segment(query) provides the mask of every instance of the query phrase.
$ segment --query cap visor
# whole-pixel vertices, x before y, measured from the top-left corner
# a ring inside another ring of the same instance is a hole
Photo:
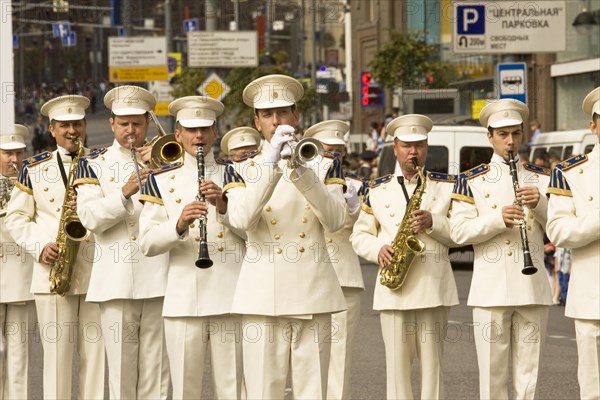
[[[183,127],[188,128],[208,127],[213,125],[215,121],[214,120],[204,119],[183,119],[178,121]]]
[[[285,100],[281,99],[276,99],[278,100],[271,100],[273,101],[266,100],[264,101],[260,101],[254,104],[254,108],[257,109],[268,109],[272,108],[287,107],[296,104],[292,101]]]
[[[131,115],[141,115],[146,113],[147,112],[145,109],[133,108],[122,108],[120,109],[112,110],[112,113],[118,116]]]
[[[497,121],[496,121],[490,124],[489,126],[493,128],[498,128],[510,126],[520,125],[524,122],[523,121],[515,119],[505,119]]]
[[[245,141],[236,144],[230,147],[229,146],[229,150],[233,150],[235,149],[244,147],[249,146],[258,145],[254,142],[250,141]]]
[[[404,134],[406,135],[396,136],[397,139],[402,141],[405,142],[413,142],[425,140],[427,139],[427,135],[421,134]]]
[[[66,115],[53,116],[52,120],[61,121],[72,121],[81,120],[85,118],[85,114],[64,114]]]
[[[332,138],[328,138],[326,139],[319,139],[319,141],[325,144],[332,145],[345,145],[346,143],[341,139]]]
[[[0,145],[0,149],[5,150],[12,150],[25,148],[27,146],[23,143],[17,142],[11,142],[7,143],[1,143]]]

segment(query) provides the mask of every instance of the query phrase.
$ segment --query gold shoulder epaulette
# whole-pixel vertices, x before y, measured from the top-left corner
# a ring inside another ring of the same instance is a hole
[[[572,157],[556,165],[556,168],[561,169],[559,170],[565,171],[573,167],[583,163],[587,161],[589,159],[588,158],[587,154],[581,154]]]
[[[395,175],[390,174],[374,179],[370,180],[368,184],[369,186],[369,188],[374,188],[384,183],[386,183],[390,181],[393,177]]]
[[[215,160],[216,163],[223,165],[233,164],[233,161],[230,159],[229,159],[220,158]]]
[[[30,167],[43,162],[50,160],[53,156],[52,152],[46,151],[44,152],[30,157],[23,162],[23,166],[26,166]]]
[[[470,179],[488,172],[490,168],[488,164],[482,164],[462,173],[460,175],[466,179]]]
[[[332,159],[338,158],[341,154],[342,153],[336,152],[324,151],[324,157]]]
[[[108,150],[106,149],[108,148],[105,147],[101,148],[95,149],[89,153],[86,157],[86,158],[90,159],[94,159],[98,157],[99,155],[103,154]]]
[[[428,176],[430,180],[442,182],[448,182],[455,183],[457,179],[457,176],[452,174],[448,174],[433,172],[429,172]]]
[[[254,157],[260,154],[260,150],[256,150],[249,152],[242,155],[237,161],[240,162]]]
[[[181,162],[178,162],[164,166],[157,170],[153,170],[152,173],[155,176],[168,171],[174,170],[183,166],[183,163]]]
[[[550,176],[551,170],[547,168],[535,165],[535,164],[526,163],[523,165],[526,170],[534,172],[548,176]]]

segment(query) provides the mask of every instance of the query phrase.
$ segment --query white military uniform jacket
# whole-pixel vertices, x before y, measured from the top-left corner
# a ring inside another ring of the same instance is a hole
[[[600,320],[600,161],[600,147],[598,142],[591,153],[573,157],[561,163],[553,170],[550,185],[548,189],[549,199],[548,211],[547,234],[554,245],[572,249],[572,266],[565,315],[572,318]]]
[[[481,165],[461,174],[452,194],[453,202],[450,222],[452,239],[459,244],[472,244],[474,248],[474,271],[467,305],[482,307],[532,305],[552,305],[552,299],[544,265],[543,237],[547,210],[547,200],[544,195],[549,181],[549,170],[530,164],[523,165],[517,160],[516,164],[520,187],[529,186],[536,186],[541,194],[539,202],[534,209],[525,209],[529,246],[533,262],[538,272],[531,275],[521,274],[524,264],[522,244],[518,227],[507,228],[502,218],[502,208],[514,203],[514,190],[509,166],[499,155],[494,154],[490,163]]]
[[[164,253],[153,257],[147,257],[142,253],[139,243],[139,216],[143,207],[139,200],[139,192],[132,196],[124,206],[121,189],[135,170],[129,149],[124,148],[115,140],[111,147],[96,150],[80,161],[77,178],[75,182],[78,194],[78,216],[85,227],[94,233],[98,248],[93,266],[91,278],[86,300],[100,302],[115,299],[144,299],[164,296],[166,286],[168,262],[168,254]]]
[[[455,175],[450,175],[428,172],[426,176],[426,184],[420,208],[432,212],[433,225],[427,232],[416,235],[425,245],[425,250],[422,256],[415,256],[403,286],[394,291],[379,283],[379,273],[375,287],[373,309],[378,310],[406,310],[457,305],[458,301],[457,289],[448,256],[448,247],[455,245],[450,238],[448,215],[450,204],[450,197],[455,179]],[[395,175],[388,175],[371,181],[366,191],[360,215],[354,227],[351,240],[357,254],[369,261],[377,264],[379,251],[383,245],[392,243],[402,223],[407,205],[403,191]],[[404,180],[409,197],[413,194],[417,186],[418,175],[409,182]]]
[[[244,240],[228,227],[227,219],[217,222],[217,209],[210,204],[207,222],[207,237],[209,256],[214,263],[211,268],[203,269],[195,267],[195,262],[198,257],[200,236],[197,222],[191,225],[183,237],[179,237],[176,230],[176,225],[184,206],[195,200],[198,193],[198,171],[196,158],[185,152],[184,163],[178,163],[167,166],[150,174],[140,198],[144,205],[140,218],[141,246],[143,252],[148,256],[153,256],[168,252],[170,256],[167,284],[164,301],[163,317],[195,317],[227,314],[231,313],[233,296],[245,251]],[[210,153],[205,156],[205,181],[210,180],[221,187],[225,166],[215,162],[214,155]]]
[[[71,167],[71,157],[56,150],[52,152],[45,152],[32,157],[25,161],[19,175],[18,181],[12,193],[5,222],[15,241],[26,245],[26,251],[33,256],[34,260],[31,293],[50,293],[50,285],[49,278],[50,266],[39,262],[42,250],[47,243],[56,242],[63,202],[66,190],[56,157],[61,157],[67,177]],[[93,235],[80,242],[79,249],[73,273],[71,288],[68,294],[76,295],[85,294],[88,288],[92,265],[95,255],[95,246]]]
[[[22,250],[18,244],[13,240],[6,226],[3,217],[0,221],[0,303],[20,302],[33,300],[33,296],[30,292],[33,268],[33,259],[31,255]]]
[[[250,153],[245,159],[227,167],[224,189],[229,200],[228,214],[231,225],[248,233],[247,249],[233,303],[233,311],[237,313],[273,316],[306,317],[318,313],[329,313],[347,309],[337,277],[329,259],[324,230],[335,231],[341,229],[345,221],[346,210],[343,195],[343,180],[340,166],[331,169],[331,174],[324,183],[319,176],[318,167],[307,169],[299,178],[294,170],[287,169],[287,161],[281,160],[277,169],[265,163],[264,153]],[[265,142],[263,152],[273,151],[269,143]]]

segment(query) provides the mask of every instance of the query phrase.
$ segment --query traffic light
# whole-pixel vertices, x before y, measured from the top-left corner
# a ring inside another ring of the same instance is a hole
[[[361,93],[360,97],[361,101],[361,105],[364,107],[384,107],[384,93],[383,89],[376,81],[372,79],[371,73],[362,70],[361,75]]]

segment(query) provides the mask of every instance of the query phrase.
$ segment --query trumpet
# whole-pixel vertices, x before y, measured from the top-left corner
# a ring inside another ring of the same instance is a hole
[[[213,262],[209,256],[207,240],[207,222],[205,216],[199,219],[200,240],[199,253],[197,260],[195,262],[196,267],[203,269],[210,268],[213,264]],[[205,198],[200,189],[201,184],[205,181],[205,165],[203,144],[199,144],[197,150],[198,181],[198,191],[197,200],[205,203]]]
[[[304,138],[299,141],[292,141],[291,143],[287,143],[290,147],[292,151],[291,155],[288,159],[288,164],[290,168],[295,168],[299,166],[308,167],[320,156],[322,157],[324,153],[323,145],[317,139],[311,138]]]
[[[181,144],[176,141],[174,134],[167,134],[160,124],[155,114],[151,111],[148,112],[152,120],[155,124],[159,133],[145,145],[152,146],[151,156],[151,160],[155,167],[161,167],[175,162],[181,158],[183,154],[183,148]]]
[[[518,222],[524,257],[524,266],[520,273],[527,275],[531,275],[537,272],[537,268],[534,266],[531,255],[528,242],[526,221],[522,219]],[[509,151],[509,163],[512,180],[515,199],[514,204],[523,207],[522,202],[517,200],[517,189],[519,189],[519,185],[516,164],[513,153]]]

